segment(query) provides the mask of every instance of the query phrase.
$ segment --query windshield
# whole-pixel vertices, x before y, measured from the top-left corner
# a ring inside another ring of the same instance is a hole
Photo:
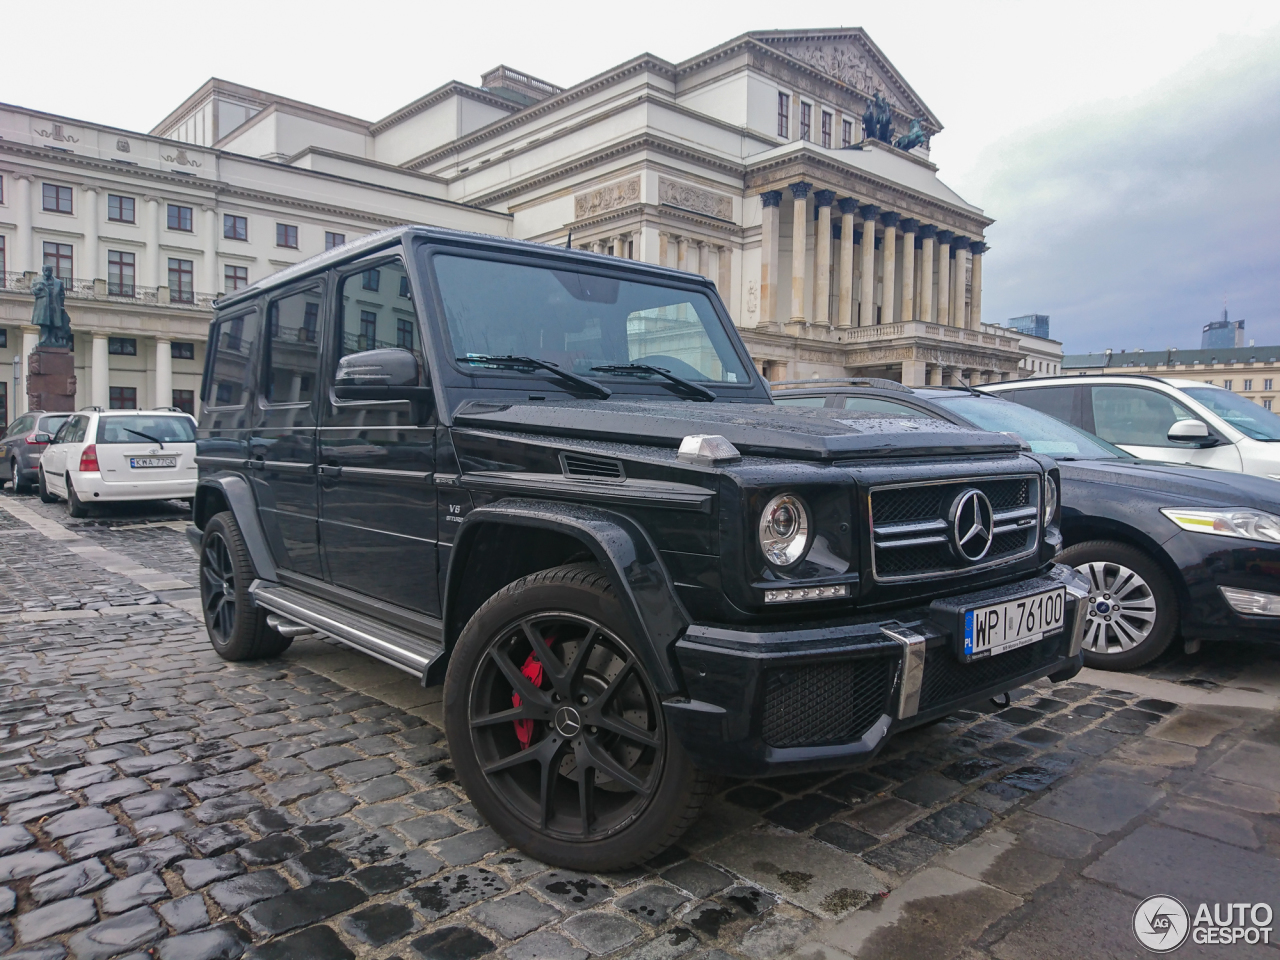
[[[439,254],[432,258],[455,356],[522,356],[548,361],[566,370],[598,380],[637,380],[633,374],[593,372],[592,368],[607,364],[646,363],[690,381],[741,384],[752,382],[708,297],[702,293],[566,270]]]
[[[1280,441],[1280,417],[1255,402],[1225,389],[1207,387],[1179,388],[1184,392],[1250,438],[1262,441]]]
[[[139,415],[100,417],[96,443],[101,444],[132,443],[147,443],[149,438],[162,442],[195,442],[194,424],[190,418],[184,416],[139,414]]]
[[[1030,445],[1032,451],[1057,458],[1094,460],[1113,459],[1133,459],[1127,453],[1096,437],[1039,411],[1014,403],[994,398],[960,395],[954,397],[940,398],[936,400],[980,428],[995,432],[1016,434]]]

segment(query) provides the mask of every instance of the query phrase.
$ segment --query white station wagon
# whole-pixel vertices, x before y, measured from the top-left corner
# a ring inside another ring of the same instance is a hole
[[[192,500],[197,482],[195,419],[186,413],[171,409],[144,411],[87,409],[72,415],[60,428],[42,457],[38,479],[40,498],[47,503],[65,498],[71,517],[86,517],[88,504],[97,502],[179,499]]]

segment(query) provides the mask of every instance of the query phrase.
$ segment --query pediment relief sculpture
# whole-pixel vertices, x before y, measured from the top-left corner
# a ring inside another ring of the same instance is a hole
[[[857,49],[853,43],[831,43],[811,42],[782,46],[781,51],[862,92],[872,95],[878,93],[894,107],[905,109],[900,98],[888,85],[866,55]]]

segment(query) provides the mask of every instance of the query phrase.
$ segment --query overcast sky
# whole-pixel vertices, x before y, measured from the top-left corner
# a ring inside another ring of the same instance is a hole
[[[451,78],[477,84],[481,72],[501,62],[566,87],[645,51],[676,62],[749,30],[861,25],[944,123],[931,153],[943,179],[995,219],[984,274],[984,318],[992,322],[1031,311],[1045,313],[1068,351],[1198,346],[1200,327],[1227,307],[1259,344],[1280,344],[1280,3],[1270,0],[1056,2],[982,0],[855,3],[812,0],[699,4],[661,0],[632,3],[443,3],[383,0],[362,4],[221,1],[213,6],[135,0],[126,6],[64,0],[46,29],[38,5],[26,7],[25,25],[12,14],[1,42],[0,100],[135,130],[148,130],[212,75],[374,120]]]

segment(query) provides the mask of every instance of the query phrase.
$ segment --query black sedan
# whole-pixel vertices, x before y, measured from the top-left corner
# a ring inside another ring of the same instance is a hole
[[[1190,652],[1204,640],[1280,641],[1280,482],[1228,472],[1137,459],[1105,441],[1036,410],[965,388],[908,388],[886,381],[807,382],[774,386],[775,403],[895,413],[904,417],[935,417],[988,430],[1016,434],[1031,450],[1055,458],[1061,471],[1065,550],[1060,558],[1087,575],[1094,585],[1083,647],[1086,665],[1106,669],[1131,669],[1160,655],[1179,633]]]

